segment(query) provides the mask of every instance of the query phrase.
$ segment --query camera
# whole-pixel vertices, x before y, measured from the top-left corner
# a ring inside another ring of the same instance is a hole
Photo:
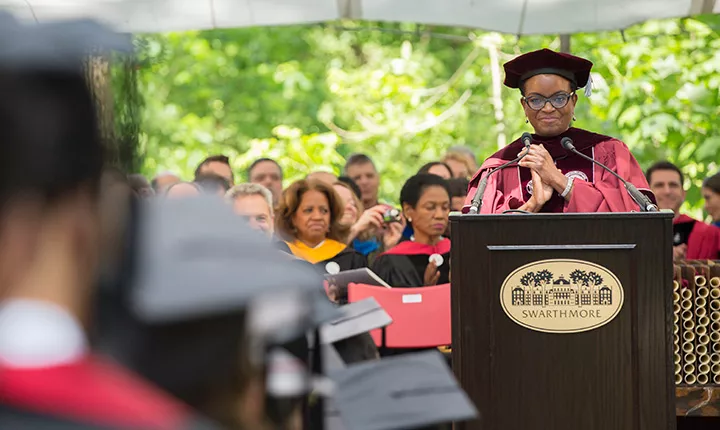
[[[383,215],[383,221],[386,225],[387,224],[395,222],[401,222],[401,214],[399,210],[395,208],[388,208]]]

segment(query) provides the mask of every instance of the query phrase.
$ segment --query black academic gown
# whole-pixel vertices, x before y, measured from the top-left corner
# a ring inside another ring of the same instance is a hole
[[[339,271],[344,271],[363,268],[368,266],[367,262],[367,258],[349,246],[333,257],[316,263],[314,265],[320,272],[324,274],[328,273],[328,263],[333,262],[339,266]]]
[[[450,269],[450,239],[444,239],[434,246],[420,244],[410,240],[403,241],[378,257],[372,266],[372,270],[392,287],[424,287],[424,274],[431,255],[438,254],[443,257],[443,264],[438,267],[440,275],[437,285],[449,283]]]

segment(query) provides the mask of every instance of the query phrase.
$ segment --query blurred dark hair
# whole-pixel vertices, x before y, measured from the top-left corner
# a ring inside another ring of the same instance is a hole
[[[204,167],[210,163],[215,162],[221,163],[226,165],[230,168],[231,172],[231,176],[234,177],[230,163],[229,157],[222,155],[213,155],[204,159],[197,167],[194,173],[196,179],[203,175],[201,171]]]
[[[468,191],[469,181],[467,178],[452,178],[447,181],[448,183],[451,198],[456,197],[465,197]]]
[[[668,161],[661,161],[654,163],[651,167],[647,169],[646,173],[646,177],[648,184],[650,184],[652,175],[655,171],[669,170],[678,173],[680,178],[680,186],[684,188],[684,175],[680,169],[674,164]]]
[[[338,177],[337,181],[345,184],[349,186],[357,198],[360,199],[362,198],[361,191],[358,185],[350,178],[346,176],[342,176]]]
[[[45,204],[51,205],[68,195],[80,189],[86,189],[97,194],[104,163],[104,149],[99,136],[95,107],[85,79],[81,73],[59,72],[49,72],[0,68],[0,171],[0,210],[4,209],[7,202],[21,195],[32,195],[43,200]]]
[[[283,176],[283,171],[281,166],[274,159],[268,158],[260,158],[256,160],[255,160],[249,167],[247,171],[247,181],[251,181],[252,170],[260,163],[265,162],[270,162],[276,165],[278,168],[280,172],[280,177],[282,180]]]
[[[425,173],[420,173],[408,179],[403,186],[400,195],[400,204],[408,204],[412,207],[415,208],[418,202],[427,188],[434,186],[439,186],[446,190],[448,194],[448,198],[450,198],[451,194],[448,183],[449,182],[437,175]]]
[[[143,175],[139,174],[128,174],[127,177],[127,181],[133,190],[137,192],[144,188],[152,188],[149,182]]]
[[[448,164],[444,162],[438,161],[433,161],[435,162],[431,162],[427,163],[420,168],[417,173],[420,174],[429,174],[431,168],[439,165],[445,167],[449,173],[449,177],[452,178],[453,174],[452,170]]]
[[[713,175],[704,179],[702,186],[709,189],[718,194],[720,194],[720,173],[717,173]]]
[[[230,185],[228,181],[224,178],[218,175],[212,174],[202,174],[195,178],[195,183],[199,186],[204,193],[209,194],[217,194],[222,191],[223,194],[230,189]]]

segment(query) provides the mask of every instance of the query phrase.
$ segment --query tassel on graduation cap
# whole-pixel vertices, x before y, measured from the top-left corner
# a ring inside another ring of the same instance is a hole
[[[593,82],[592,77],[593,76],[589,75],[587,83],[584,89],[584,93],[586,97],[590,97],[592,94],[593,86]]]

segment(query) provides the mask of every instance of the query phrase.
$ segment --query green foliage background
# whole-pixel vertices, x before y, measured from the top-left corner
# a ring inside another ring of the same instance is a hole
[[[151,176],[162,170],[173,170],[189,178],[198,162],[209,153],[225,153],[233,159],[238,174],[255,158],[266,155],[278,159],[286,171],[286,185],[316,168],[339,172],[346,154],[364,151],[373,157],[383,175],[382,195],[390,201],[396,200],[402,183],[424,163],[438,158],[452,145],[463,144],[472,148],[481,160],[498,149],[500,135],[505,135],[508,143],[528,129],[518,101],[519,93],[502,87],[499,99],[493,100],[491,51],[496,50],[500,64],[520,53],[543,47],[560,49],[558,37],[516,37],[443,27],[346,21],[322,25],[235,29],[137,36],[141,55],[140,90],[145,102],[140,151],[144,154],[143,173]],[[682,165],[688,177],[687,209],[699,216],[701,204],[699,185],[705,175],[718,169],[720,94],[720,16],[651,22],[620,32],[572,35],[571,52],[594,61],[595,92],[590,100],[580,95],[576,126],[618,137],[629,145],[643,167],[665,158]]]

